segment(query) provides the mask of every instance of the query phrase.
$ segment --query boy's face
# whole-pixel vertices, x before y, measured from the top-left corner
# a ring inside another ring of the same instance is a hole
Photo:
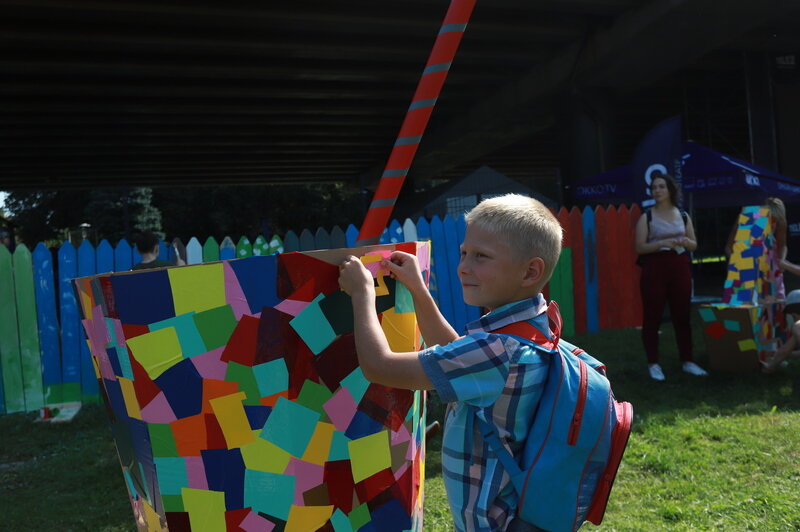
[[[514,259],[511,247],[505,240],[477,225],[472,224],[467,227],[464,241],[461,247],[461,257],[458,267],[458,274],[462,287],[464,300],[467,304],[485,307],[492,310],[508,303],[521,300],[531,296],[531,287],[528,262],[519,262]]]

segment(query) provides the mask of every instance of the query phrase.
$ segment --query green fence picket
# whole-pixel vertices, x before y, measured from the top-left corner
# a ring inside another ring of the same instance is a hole
[[[213,237],[209,236],[206,240],[203,246],[202,253],[203,263],[214,262],[220,260],[220,247],[216,240]]]
[[[18,245],[13,255],[14,280],[17,311],[18,331],[25,409],[29,411],[37,410],[45,405],[43,388],[41,357],[37,319],[37,309],[35,300],[32,257],[27,247],[23,245]]]
[[[17,309],[14,303],[16,301],[12,255],[5,246],[0,245],[0,301],[9,303],[0,305],[0,364],[2,364],[2,371],[5,409],[7,413],[12,413],[25,411],[24,390],[19,342]]]

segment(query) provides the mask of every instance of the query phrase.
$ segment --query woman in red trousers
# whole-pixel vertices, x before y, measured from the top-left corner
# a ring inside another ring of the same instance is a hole
[[[641,276],[641,292],[643,307],[642,338],[649,365],[650,378],[661,382],[666,379],[659,363],[658,334],[665,305],[669,304],[671,317],[675,332],[683,372],[703,377],[708,373],[693,361],[690,321],[691,301],[691,264],[689,252],[696,250],[697,243],[692,222],[688,215],[677,208],[679,192],[673,178],[667,174],[654,177],[651,183],[651,192],[656,204],[646,211],[637,222],[635,234],[636,251],[640,254]]]

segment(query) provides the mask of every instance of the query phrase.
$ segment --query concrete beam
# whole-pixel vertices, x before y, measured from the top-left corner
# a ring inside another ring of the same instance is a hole
[[[601,86],[634,90],[648,85],[711,51],[734,42],[736,38],[772,20],[800,11],[800,3],[792,0],[652,0],[636,10],[624,13],[608,28],[596,31],[584,43],[574,42],[547,61],[538,64],[521,76],[442,126],[428,132],[424,137],[409,176],[419,179],[434,177],[441,172],[502,148],[551,125],[554,121],[553,98],[558,92],[577,87]],[[364,175],[367,183],[374,183],[382,168],[374,168]]]

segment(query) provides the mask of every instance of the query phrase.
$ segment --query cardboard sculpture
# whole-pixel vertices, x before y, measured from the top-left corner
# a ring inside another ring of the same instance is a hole
[[[84,317],[84,326],[139,530],[199,531],[314,530],[421,530],[425,423],[424,394],[369,383],[359,370],[354,345],[350,298],[338,289],[338,265],[349,253],[360,257],[376,279],[377,309],[392,350],[401,351],[419,350],[419,334],[410,293],[379,269],[380,260],[396,248],[416,255],[427,277],[429,249],[427,243],[402,244],[264,256],[174,268],[101,275],[74,280]]]
[[[778,268],[771,221],[767,207],[749,206],[743,209],[739,217],[733,252],[729,261],[727,278],[724,285],[722,303],[702,306],[699,311],[703,324],[711,369],[717,370],[740,371],[751,371],[759,369],[759,362],[765,359],[767,351],[777,349],[777,342],[786,338],[787,326],[783,310],[783,301],[776,298],[775,274]]]

